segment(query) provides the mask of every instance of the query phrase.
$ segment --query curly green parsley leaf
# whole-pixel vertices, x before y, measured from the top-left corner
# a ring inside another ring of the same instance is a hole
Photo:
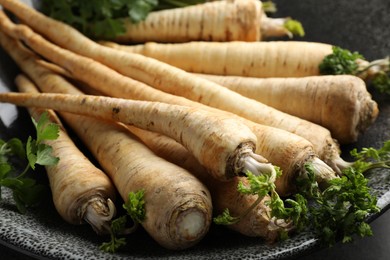
[[[355,75],[358,71],[359,67],[356,61],[358,59],[364,59],[362,55],[357,52],[351,52],[348,50],[335,46],[333,46],[332,49],[333,52],[324,58],[320,65],[319,64],[320,73],[324,75],[335,75],[350,74]]]
[[[119,217],[111,222],[111,232],[110,237],[111,235],[111,239],[109,242],[105,242],[100,245],[100,250],[110,253],[114,253],[116,252],[122,247],[126,245],[126,239],[122,237],[123,238],[118,238],[117,235],[121,233],[121,231],[125,229],[127,221],[127,217],[128,216],[124,215],[120,217]]]
[[[306,169],[309,177],[304,180],[300,180],[300,194],[311,200],[309,204],[308,213],[310,217],[308,222],[316,232],[324,243],[328,245],[333,245],[340,236],[343,242],[347,242],[352,241],[353,235],[358,235],[362,237],[372,235],[371,227],[365,221],[367,216],[380,210],[376,205],[377,199],[370,192],[368,181],[361,172],[352,167],[346,168],[341,177],[330,180],[326,189],[322,191],[319,189],[314,177],[314,171],[310,165],[306,165]]]
[[[369,170],[376,168],[390,168],[390,139],[384,142],[382,147],[378,149],[371,147],[367,148],[363,148],[359,153],[356,148],[351,150],[350,154],[356,159],[352,167],[359,171],[363,173]]]
[[[111,222],[111,239],[109,242],[105,242],[101,244],[100,249],[106,252],[113,253],[119,251],[117,250],[126,245],[126,239],[123,237],[120,238],[117,236],[133,233],[137,228],[139,224],[146,218],[146,214],[144,196],[144,190],[140,190],[136,192],[130,192],[128,195],[128,200],[122,206],[126,211],[126,215],[121,216]],[[133,226],[129,228],[127,226],[129,219],[133,222]]]
[[[295,196],[295,200],[291,198],[287,199],[284,201],[280,198],[275,189],[276,189],[275,183],[271,181],[271,176],[267,173],[260,175],[254,175],[248,171],[247,175],[248,185],[244,185],[242,181],[239,183],[237,188],[240,193],[250,195],[257,195],[257,198],[255,202],[239,216],[231,216],[229,209],[224,209],[223,213],[214,218],[214,223],[218,224],[229,225],[237,223],[255,207],[260,203],[264,196],[270,195],[270,200],[265,202],[271,209],[271,217],[285,220],[286,224],[292,222],[295,228],[301,230],[306,225],[307,201],[304,197],[299,194]],[[287,230],[286,232],[283,227],[279,230],[281,239],[284,239],[288,237]],[[280,177],[282,173],[279,167],[275,167],[277,177]]]
[[[146,215],[145,211],[144,190],[140,190],[135,193],[134,192],[130,192],[128,196],[128,200],[123,206],[123,207],[127,212],[130,217],[136,222],[140,223],[144,220]]]
[[[366,61],[364,57],[357,52],[351,52],[348,50],[335,46],[332,47],[333,52],[325,57],[319,66],[320,73],[323,75],[337,75],[348,74],[358,76],[367,81],[371,80],[370,81],[375,88],[381,93],[390,94],[390,58],[388,57],[370,62]]]
[[[246,175],[248,182],[249,186],[244,185],[244,184],[241,180],[236,188],[240,193],[245,194],[257,195],[258,197],[254,203],[244,212],[239,216],[234,217],[230,215],[229,209],[225,209],[221,214],[214,218],[214,223],[222,225],[230,225],[238,222],[254,208],[263,198],[265,196],[275,189],[275,184],[271,180],[270,174],[255,175],[248,171]],[[275,168],[279,176],[280,172],[279,168]]]
[[[240,219],[240,217],[235,217],[231,216],[230,212],[228,208],[226,208],[222,213],[213,219],[214,223],[220,225],[231,225],[237,223]]]
[[[372,81],[372,83],[380,93],[384,93],[390,95],[390,77],[388,73],[383,72],[379,72],[379,73],[375,75]]]

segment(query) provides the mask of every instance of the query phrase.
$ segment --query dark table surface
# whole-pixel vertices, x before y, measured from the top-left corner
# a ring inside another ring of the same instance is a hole
[[[274,16],[290,16],[301,21],[306,29],[306,36],[299,40],[304,40],[324,42],[336,45],[359,52],[370,60],[387,56],[390,49],[390,1],[384,0],[342,0],[338,1],[334,0],[274,0],[278,8],[278,13]],[[344,244],[339,243],[330,248],[317,248],[296,258],[299,259],[390,259],[390,210],[385,211],[371,223],[374,236],[356,240],[352,243]],[[18,252],[16,248],[10,248],[0,243],[0,259],[32,259],[31,255]],[[390,118],[390,99],[375,93],[373,99],[379,99],[383,117]],[[376,136],[369,136],[370,132],[360,141],[360,145],[368,145]],[[382,137],[390,138],[389,129],[385,128]],[[8,67],[2,67],[1,70],[9,70],[11,74],[13,70],[12,65]]]

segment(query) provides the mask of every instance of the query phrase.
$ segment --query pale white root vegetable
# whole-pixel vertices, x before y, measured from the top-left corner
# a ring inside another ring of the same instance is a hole
[[[373,100],[371,95],[367,90],[365,82],[358,77],[350,75],[324,76],[313,76],[294,78],[260,78],[236,76],[223,76],[204,74],[195,74],[201,77],[208,79],[243,95],[252,98],[277,109],[287,113],[307,120],[323,126],[331,131],[332,136],[342,144],[356,142],[360,134],[373,124],[377,117],[379,112],[377,103]]]
[[[281,196],[285,196],[289,195],[295,191],[295,179],[305,173],[305,163],[311,163],[314,167],[317,182],[321,184],[325,183],[330,180],[337,177],[333,169],[328,166],[315,155],[313,145],[305,139],[301,137],[277,128],[270,127],[254,123],[248,120],[238,117],[234,117],[241,120],[250,127],[253,132],[257,137],[257,146],[256,153],[262,155],[270,161],[273,165],[277,165],[284,172],[281,177],[276,179],[276,187],[277,191]],[[171,102],[194,107],[198,107],[209,110],[213,112],[218,112],[216,109],[202,105],[202,104],[189,101],[185,102],[181,99],[172,98],[170,101]],[[339,163],[336,169],[342,165],[346,166],[348,164],[341,159],[337,152],[328,160],[333,164]],[[83,88],[90,94],[101,95],[103,94],[89,87],[84,85]],[[228,114],[228,113],[221,111],[221,113]],[[188,163],[182,162],[186,165]]]
[[[61,45],[65,45],[75,51],[101,61],[116,69],[125,75],[132,76],[153,86],[174,94],[184,95],[196,101],[225,110],[230,111],[257,123],[271,125],[297,134],[307,139],[314,145],[316,153],[336,171],[342,161],[338,155],[338,144],[334,142],[328,130],[319,126],[286,114],[255,101],[244,97],[219,85],[192,75],[161,62],[138,55],[115,50],[99,45],[85,37],[71,27],[43,16],[31,9],[34,17],[50,24],[49,29],[54,27],[58,30],[50,30],[50,38]],[[37,52],[56,63],[63,66],[79,79],[104,92],[109,90],[104,90],[109,82],[115,81],[116,88],[110,89],[110,95],[126,95],[130,92],[140,98],[140,95],[149,100],[160,96],[161,92],[152,91],[143,84],[144,88],[138,90],[139,82],[132,80],[126,79],[120,74],[88,59],[77,56],[70,52],[51,44],[38,35],[33,33],[28,27],[21,25],[14,25],[2,14],[1,19],[1,28],[14,37],[20,38]],[[60,29],[70,37],[64,37],[57,34]],[[120,80],[120,84],[124,89],[119,88],[117,80]],[[123,87],[130,84],[134,89]],[[89,48],[81,47],[89,45]],[[110,77],[105,76],[109,73]]]
[[[266,202],[270,200],[269,196],[265,196],[252,210],[251,207],[258,198],[254,195],[245,195],[237,191],[238,182],[242,182],[248,186],[246,177],[236,177],[228,182],[222,182],[208,177],[206,170],[184,147],[172,139],[157,133],[143,130],[132,126],[128,126],[129,130],[138,137],[154,152],[161,157],[186,169],[202,181],[209,188],[213,201],[214,212],[219,215],[227,208],[232,216],[240,216],[249,209],[245,216],[238,222],[228,226],[228,228],[247,236],[264,238],[267,242],[272,242],[276,240],[280,231],[282,230],[287,232],[293,229],[292,223],[286,223],[284,220],[271,217],[271,211]]]
[[[146,142],[147,133],[153,136],[148,140],[152,143],[146,143],[156,154],[186,169],[199,178],[210,187],[214,195],[213,204],[216,212],[221,212],[228,206],[231,213],[237,215],[242,214],[242,210],[247,210],[256,200],[256,196],[245,196],[237,192],[237,187],[238,181],[246,182],[245,178],[240,177],[234,178],[233,182],[219,182],[210,177],[205,168],[181,145],[172,139],[156,133],[142,130],[129,126],[137,136]],[[0,36],[4,36],[3,40],[8,38],[9,46],[14,48],[8,49],[11,56],[28,75],[46,92],[57,92],[77,94],[84,94],[70,86],[68,82],[48,69],[48,64],[44,64],[32,53],[16,42],[0,32]],[[244,235],[261,237],[270,242],[276,240],[279,229],[287,229],[292,228],[281,220],[270,218],[270,208],[263,203],[269,199],[265,198],[239,222],[228,226]],[[72,119],[72,115],[66,113],[64,118],[68,118],[68,123]],[[159,149],[152,144],[159,145],[162,150],[166,156],[162,156]],[[53,66],[49,66],[57,71],[59,70]],[[163,145],[164,141],[168,145]],[[136,134],[135,130],[140,132]],[[141,135],[142,131],[145,135]],[[237,196],[236,200],[233,196]]]
[[[129,192],[135,192],[143,189],[145,196],[146,218],[141,223],[147,232],[161,245],[169,249],[179,250],[190,247],[198,243],[207,233],[211,224],[212,210],[211,197],[207,188],[187,171],[158,157],[123,127],[117,124],[97,120],[87,117],[64,113],[60,115],[65,121],[76,133],[96,158],[98,162],[105,170],[112,180],[124,201],[127,201]],[[69,93],[77,94],[81,93],[65,80],[52,74],[42,77],[36,76],[42,89],[53,91],[65,91]],[[58,89],[54,87],[60,80],[62,83]]]
[[[135,81],[123,76],[112,70],[92,60],[78,56],[71,52],[57,48],[47,50],[48,55],[53,54],[58,62],[65,66],[74,77],[88,84],[98,90],[112,96],[151,100],[196,107],[209,110],[217,113],[216,109],[176,96],[159,91],[139,82]],[[279,166],[284,172],[283,177],[276,181],[282,185],[277,185],[277,189],[280,194],[287,194],[291,193],[294,187],[292,180],[304,170],[304,164],[314,160],[315,158],[312,144],[302,138],[287,132],[277,129],[257,124],[241,118],[241,120],[247,124],[257,136],[258,142],[256,153],[265,157],[272,163]],[[342,161],[338,153],[338,149],[330,144],[326,144],[325,149],[315,149],[322,151],[321,158],[338,170]],[[319,182],[335,177],[334,172],[322,162],[322,167],[318,166],[317,178]],[[109,88],[106,86],[115,86],[115,88]]]
[[[150,42],[138,45],[122,45],[112,42],[101,42],[106,46],[131,53],[144,55],[161,61],[189,72],[218,75],[225,75],[255,77],[263,78],[272,77],[299,77],[320,75],[319,69],[319,65],[326,56],[332,53],[332,45],[318,42],[292,41],[273,41],[251,42],[236,41],[226,42],[213,42],[198,41],[194,42],[169,44]]]
[[[261,1],[257,0],[225,0],[210,2],[184,7],[151,12],[144,20],[137,23],[133,23],[128,19],[124,19],[126,33],[115,38],[114,41],[126,43],[135,42],[147,42],[151,41],[160,42],[183,42],[204,40],[205,41],[259,41],[265,38],[273,37],[292,36],[292,33],[285,27],[285,23],[290,19],[286,18],[271,18],[266,15],[263,10]]]
[[[95,232],[99,234],[109,234],[110,230],[110,222],[117,212],[114,204],[116,189],[107,175],[99,169],[95,167],[75,145],[64,129],[59,119],[52,111],[48,111],[51,121],[60,126],[58,139],[54,140],[49,140],[45,142],[53,148],[53,156],[58,157],[59,161],[56,165],[50,166],[45,166],[52,194],[54,206],[61,217],[70,224],[77,225],[89,223]],[[20,92],[36,93],[38,91],[25,76],[19,75],[16,79],[16,84]],[[29,114],[37,121],[44,111],[40,109],[29,108]]]
[[[115,125],[84,117],[72,115],[74,124],[66,120],[95,156],[106,172],[112,173],[110,176],[115,184],[123,199],[127,201],[129,192],[142,189],[146,192],[144,199],[145,203],[146,217],[141,223],[147,232],[161,245],[169,249],[179,250],[191,247],[198,243],[207,233],[211,224],[212,212],[212,205],[210,193],[205,186],[187,171],[158,157],[136,138],[131,136],[127,130],[119,128]]]
[[[40,94],[20,93],[2,93],[0,98],[1,102],[10,102],[20,106],[47,108],[59,111],[94,117],[99,119],[117,121],[129,125],[134,125],[141,128],[162,133],[174,139],[184,145],[216,179],[226,180],[246,172],[249,166],[253,174],[257,175],[263,172],[273,172],[275,168],[262,157],[254,153],[256,142],[256,137],[246,125],[231,117],[194,108],[155,102],[133,100],[99,96],[44,93]]]

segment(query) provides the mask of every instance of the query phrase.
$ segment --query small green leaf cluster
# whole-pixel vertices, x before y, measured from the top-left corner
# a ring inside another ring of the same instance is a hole
[[[303,27],[301,23],[301,22],[298,21],[290,18],[289,19],[288,18],[284,24],[284,28],[288,30],[292,35],[296,35],[301,37],[305,36],[305,32]]]
[[[335,46],[332,46],[332,53],[325,57],[319,66],[320,73],[324,75],[339,75],[348,74],[355,75],[358,71],[359,67],[356,61],[358,59],[364,59],[362,55],[357,52],[351,52],[348,50]]]
[[[246,172],[246,177],[248,181],[249,186],[245,185],[241,180],[238,184],[237,189],[240,193],[250,195],[257,195],[258,199],[252,204],[250,208],[249,208],[239,216],[231,216],[229,209],[225,209],[221,214],[217,216],[213,219],[214,223],[222,225],[229,225],[237,223],[239,221],[253,209],[261,200],[265,196],[275,189],[275,184],[270,180],[271,176],[268,174],[255,175],[250,172]],[[276,168],[279,175],[280,173],[280,169]]]
[[[70,0],[43,0],[42,3],[43,12],[53,18],[66,23],[74,27],[84,34],[95,39],[111,39],[122,34],[126,31],[123,18],[128,18],[132,23],[137,23],[145,19],[149,13],[155,10],[178,7],[204,2],[204,0],[194,0],[190,1],[176,0],[90,0],[86,1]]]
[[[371,84],[381,93],[390,94],[390,61],[388,57],[387,58],[367,63],[369,64],[362,68],[359,65],[358,60],[366,60],[363,56],[357,52],[352,52],[348,50],[335,46],[333,46],[332,50],[332,54],[327,55],[320,64],[319,67],[320,74],[325,75],[339,75],[348,74],[352,75],[359,76],[366,72],[369,69],[375,65],[381,68],[371,76]]]
[[[337,238],[341,236],[343,242],[347,242],[352,241],[352,236],[356,234],[362,237],[372,235],[371,227],[365,222],[366,218],[369,214],[378,212],[380,210],[376,205],[376,198],[369,193],[368,181],[361,172],[357,171],[354,168],[350,167],[343,171],[343,176],[338,179],[334,179],[329,182],[330,186],[321,193],[317,194],[314,198],[318,207],[313,207],[311,211],[314,224],[324,242],[330,245],[334,244]]]
[[[128,196],[128,200],[123,206],[123,207],[127,212],[127,213],[133,220],[134,221],[140,223],[144,220],[146,215],[145,208],[144,194],[144,190],[140,190],[135,193],[134,192],[130,192]]]
[[[336,178],[329,181],[327,188],[321,191],[315,179],[315,175],[311,165],[306,165],[307,177],[298,179],[296,184],[299,189],[299,193],[310,200],[308,211],[309,218],[307,223],[314,228],[323,242],[329,245],[333,245],[339,238],[344,242],[352,242],[354,234],[361,237],[373,235],[371,228],[366,222],[367,216],[380,211],[377,205],[377,199],[368,186],[368,179],[362,174],[367,171],[379,167],[390,168],[390,140],[387,140],[381,148],[377,149],[373,148],[364,148],[359,152],[355,149],[351,150],[351,154],[356,160],[352,166],[344,169],[340,178]]]
[[[372,83],[380,93],[384,93],[390,95],[390,77],[388,73],[382,72],[380,72],[373,78]]]
[[[105,242],[100,245],[100,250],[110,253],[114,253],[116,252],[122,247],[126,245],[126,239],[123,237],[120,238],[116,236],[118,235],[116,234],[120,234],[122,230],[126,228],[127,221],[127,217],[128,216],[124,215],[115,219],[111,222],[111,239],[109,242]]]
[[[51,123],[47,113],[43,113],[38,122],[37,122],[32,118],[33,123],[35,127],[37,135],[36,139],[33,139],[30,135],[28,138],[26,148],[28,161],[31,168],[35,170],[35,165],[53,165],[58,164],[59,158],[51,156],[52,152],[52,147],[44,143],[45,140],[54,140],[58,138],[59,132],[59,127],[57,124]]]
[[[105,242],[101,244],[100,249],[106,252],[113,253],[117,252],[120,248],[126,245],[126,238],[123,237],[119,238],[118,235],[128,234],[134,232],[140,223],[146,218],[146,214],[144,196],[144,190],[140,190],[136,192],[130,192],[128,195],[128,200],[121,206],[126,210],[126,214],[115,219],[111,223],[111,239],[109,242]],[[129,216],[132,223],[133,221],[133,226],[130,228],[126,227],[129,220]]]
[[[20,139],[16,138],[13,138],[7,141],[0,140],[0,200],[1,198],[1,187],[7,187],[13,191],[13,198],[19,211],[22,213],[26,213],[26,207],[38,204],[45,189],[43,185],[37,184],[36,179],[25,177],[30,168],[35,169],[36,165],[54,165],[58,163],[59,158],[54,157],[51,155],[52,151],[52,147],[43,142],[47,140],[55,140],[58,136],[59,127],[50,121],[47,112],[43,113],[38,122],[33,121],[37,134],[37,138],[35,139],[29,136],[25,147]],[[18,172],[17,168],[13,162],[16,158],[19,160],[27,160],[27,164],[25,168],[22,172]]]
[[[385,141],[382,147],[378,149],[371,147],[367,148],[363,148],[359,153],[356,148],[351,150],[350,154],[355,158],[355,161],[353,167],[359,171],[363,173],[369,170],[376,168],[390,168],[390,140]]]
[[[301,230],[306,224],[307,220],[307,200],[299,194],[296,194],[294,198],[290,198],[283,201],[279,196],[275,189],[276,189],[275,183],[271,180],[271,176],[267,174],[257,175],[257,176],[247,171],[247,178],[249,186],[245,185],[241,182],[239,183],[237,188],[240,193],[250,195],[257,195],[257,200],[244,212],[239,216],[235,217],[230,215],[229,209],[225,209],[223,213],[214,218],[214,223],[218,224],[229,225],[236,223],[249,213],[265,196],[270,195],[270,200],[265,202],[271,209],[271,217],[285,220],[286,223],[292,222],[296,229]],[[289,237],[282,227],[279,231],[282,239]],[[279,167],[274,167],[277,173],[277,177],[280,177],[282,173]]]
[[[240,219],[240,217],[236,217],[232,216],[228,208],[226,208],[221,214],[215,217],[214,218],[213,220],[215,224],[220,225],[231,225],[237,223]]]

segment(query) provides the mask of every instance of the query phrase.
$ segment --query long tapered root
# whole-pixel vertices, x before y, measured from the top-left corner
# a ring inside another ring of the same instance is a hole
[[[95,232],[99,234],[110,234],[110,224],[112,219],[116,213],[116,209],[114,203],[109,199],[105,200],[100,197],[94,197],[89,200],[85,207],[82,208],[80,212],[81,216],[86,222],[90,224]]]

